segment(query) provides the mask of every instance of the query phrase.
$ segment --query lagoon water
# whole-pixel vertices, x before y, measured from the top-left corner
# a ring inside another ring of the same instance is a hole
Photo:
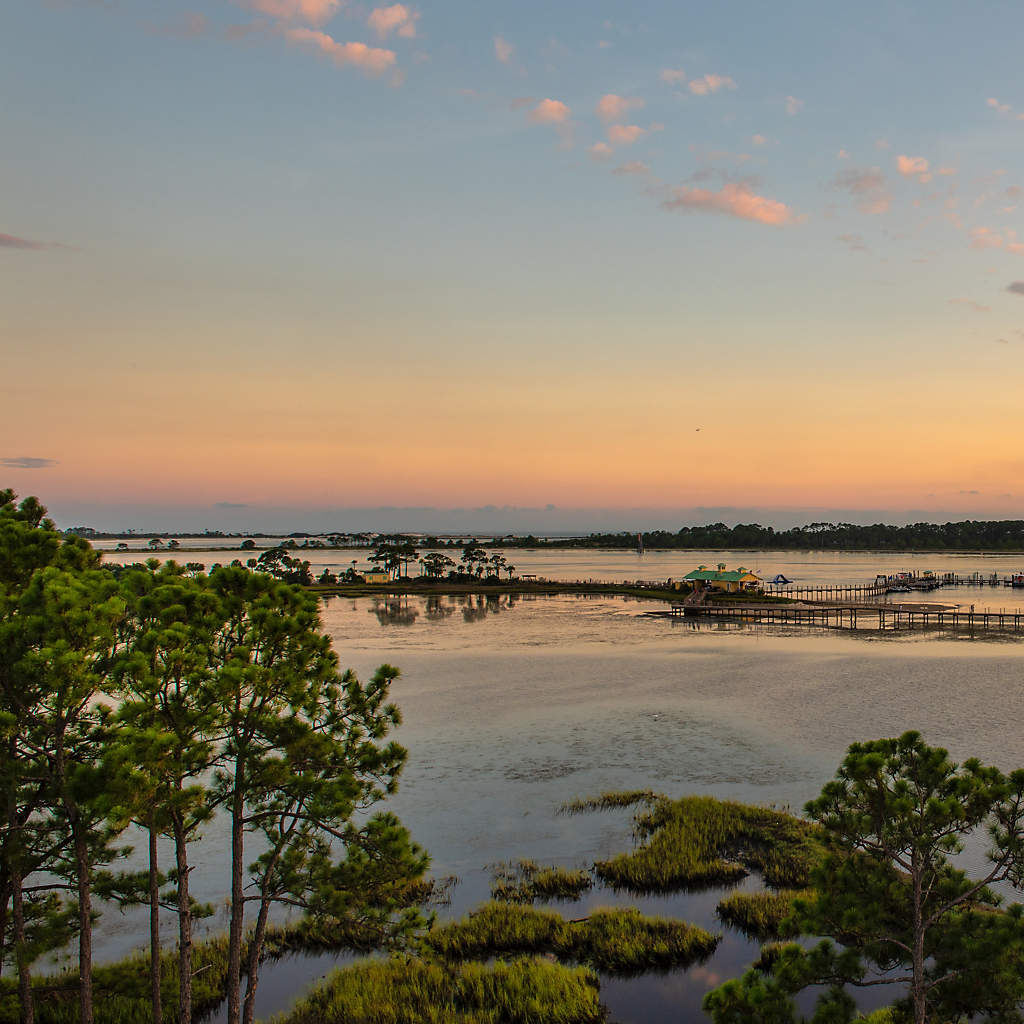
[[[973,755],[1006,769],[1024,766],[1022,640],[989,635],[945,637],[919,630],[887,634],[688,623],[644,616],[649,603],[615,597],[475,597],[329,598],[322,617],[343,663],[367,677],[383,661],[402,668],[392,691],[405,719],[396,736],[410,751],[400,791],[389,804],[432,855],[434,874],[459,878],[443,915],[461,915],[488,896],[489,864],[519,858],[579,867],[631,847],[629,811],[568,817],[557,812],[563,802],[611,789],[650,788],[672,795],[700,793],[798,809],[831,777],[848,743],[919,729],[929,743],[947,746],[958,759]],[[516,552],[505,553],[522,571],[564,579],[658,579],[681,576],[698,561],[754,565],[765,573],[784,572],[802,583],[869,582],[876,572],[911,568],[1008,573],[1023,559],[985,556],[929,556],[709,553]],[[688,970],[624,980],[602,979],[602,998],[619,1023],[705,1020],[699,1002],[707,989],[743,971],[758,948],[717,922],[713,910],[723,891],[639,900],[597,889],[580,904],[559,908],[575,918],[594,905],[622,904],[684,918],[726,935],[712,959]],[[281,1011],[336,962],[333,957],[294,957],[266,967],[261,987],[260,1016]],[[196,850],[198,898],[219,901],[227,888],[226,839],[214,826]],[[145,941],[144,924],[108,910],[101,928],[101,955],[116,956]],[[930,594],[938,603],[1019,607],[1021,591],[972,588]],[[322,552],[323,560],[345,567],[347,553]]]

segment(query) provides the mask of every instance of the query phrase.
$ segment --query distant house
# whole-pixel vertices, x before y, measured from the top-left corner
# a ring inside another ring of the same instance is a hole
[[[702,584],[713,590],[729,593],[736,593],[748,591],[756,591],[762,589],[762,578],[744,567],[733,570],[726,569],[725,563],[719,563],[715,570],[703,565],[692,571],[683,578],[683,582],[697,586]]]
[[[372,583],[376,584],[383,583],[388,583],[390,580],[390,575],[388,571],[380,568],[370,568],[372,569],[356,570],[366,583]]]

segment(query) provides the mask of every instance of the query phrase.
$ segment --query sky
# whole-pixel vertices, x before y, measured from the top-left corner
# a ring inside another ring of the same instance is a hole
[[[1014,3],[633,2],[485,3],[453,0],[374,6],[353,0],[33,0],[0,9],[0,485],[42,498],[61,525],[179,529],[514,529],[669,528],[696,522],[1024,518],[1024,83],[1018,71],[1024,7]]]

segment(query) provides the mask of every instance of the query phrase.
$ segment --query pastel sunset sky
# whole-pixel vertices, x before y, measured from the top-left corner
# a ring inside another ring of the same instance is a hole
[[[1024,500],[1024,6],[1014,3],[624,2],[419,2],[375,7],[353,0],[36,0],[6,5],[0,17],[0,485],[43,498],[62,525],[254,528],[444,528],[548,529],[667,526],[718,519],[791,524],[820,519],[1022,518]]]

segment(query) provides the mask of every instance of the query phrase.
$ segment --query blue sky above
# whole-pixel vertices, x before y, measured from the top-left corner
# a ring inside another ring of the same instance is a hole
[[[455,507],[889,509],[1004,516],[1017,515],[1024,463],[1015,453],[1024,343],[1024,272],[1024,93],[1016,71],[1024,10],[1010,3],[819,4],[363,4],[313,0],[209,0],[187,3],[54,1],[8,7],[0,23],[0,132],[0,323],[10,371],[0,393],[16,424],[2,444],[4,483],[60,507],[217,508]],[[970,417],[951,423],[962,395],[978,396]]]

